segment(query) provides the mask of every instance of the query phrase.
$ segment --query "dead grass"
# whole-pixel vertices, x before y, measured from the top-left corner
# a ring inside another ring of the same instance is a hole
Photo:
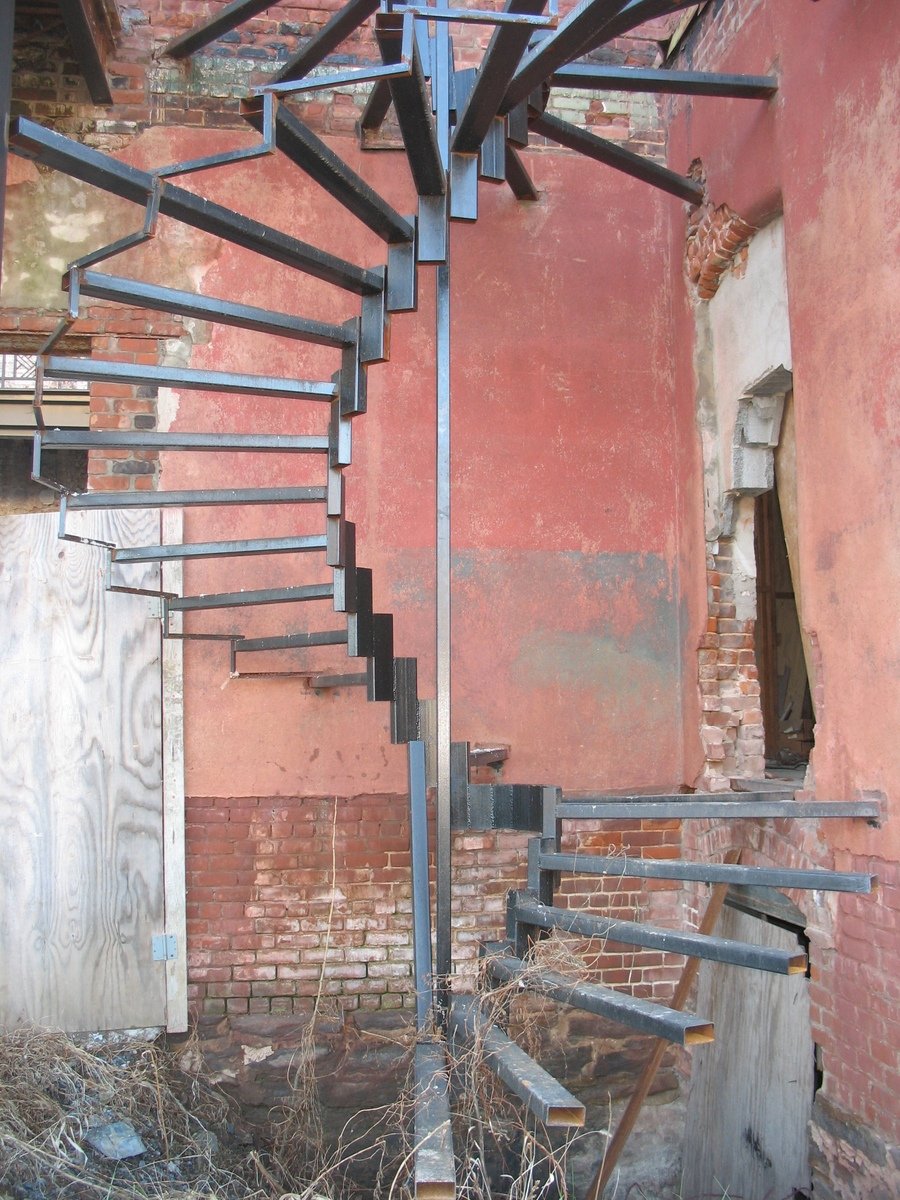
[[[0,1193],[22,1200],[47,1200],[64,1196],[73,1200],[166,1200],[170,1197],[191,1200],[215,1196],[219,1200],[261,1200],[271,1194],[247,1150],[235,1135],[235,1114],[226,1098],[206,1083],[201,1071],[188,1075],[176,1065],[174,1057],[150,1041],[78,1042],[63,1034],[27,1026],[0,1034]],[[129,1121],[148,1149],[139,1159],[113,1160],[101,1156],[87,1141],[88,1130],[116,1120]]]

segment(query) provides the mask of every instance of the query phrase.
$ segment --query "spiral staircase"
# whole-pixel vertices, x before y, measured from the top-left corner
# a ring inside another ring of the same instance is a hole
[[[564,796],[556,787],[471,783],[469,746],[449,741],[449,677],[438,668],[438,701],[419,699],[415,659],[394,655],[394,618],[373,608],[373,572],[357,561],[355,527],[345,516],[344,476],[351,463],[353,422],[365,415],[367,372],[389,357],[391,319],[417,309],[419,271],[437,268],[438,508],[438,655],[449,661],[449,623],[441,626],[442,566],[449,566],[449,525],[441,523],[441,471],[448,487],[449,443],[439,427],[449,417],[448,274],[448,221],[477,219],[479,178],[507,184],[522,203],[539,202],[526,167],[529,135],[546,138],[694,204],[703,199],[699,184],[545,112],[553,86],[714,95],[765,102],[776,90],[774,79],[612,67],[575,61],[652,17],[688,6],[665,0],[587,0],[563,20],[544,15],[545,0],[509,0],[502,13],[351,0],[281,68],[278,78],[245,97],[241,111],[261,139],[257,146],[143,172],[22,117],[12,123],[9,149],[144,208],[140,230],[69,265],[63,281],[69,312],[42,351],[35,403],[34,477],[60,493],[60,536],[79,539],[66,522],[71,511],[119,508],[253,507],[265,513],[266,536],[156,545],[104,545],[108,588],[132,590],[127,571],[136,564],[303,555],[310,569],[288,586],[160,596],[164,636],[225,641],[233,676],[255,672],[246,664],[288,655],[287,669],[318,691],[360,686],[372,702],[389,704],[392,742],[408,746],[418,1038],[414,1186],[422,1199],[454,1195],[456,1174],[449,1118],[446,1043],[479,1043],[491,1068],[533,1114],[550,1126],[580,1126],[586,1116],[582,1103],[542,1069],[490,1018],[482,996],[450,995],[451,830],[504,828],[530,831],[527,887],[509,894],[506,940],[485,945],[487,984],[517,982],[546,996],[684,1047],[713,1040],[711,1023],[681,1009],[683,997],[666,1006],[525,964],[530,945],[551,930],[784,974],[806,970],[804,955],[720,938],[709,929],[679,931],[556,905],[562,873],[813,889],[864,892],[873,886],[869,875],[601,855],[562,848],[562,823],[617,819],[878,818],[876,804],[799,802],[790,791],[765,789],[721,795]],[[312,380],[68,357],[54,352],[59,338],[77,323],[82,299],[107,301],[328,347],[339,354],[340,367],[330,379]],[[359,297],[358,315],[340,325],[153,284],[97,269],[104,261],[153,237],[161,214]],[[325,411],[322,431],[314,434],[59,430],[44,426],[42,381],[67,379],[260,396]],[[187,173],[245,161],[257,155],[278,155],[294,164],[386,244],[384,266],[364,268],[201,197],[171,181]],[[42,454],[47,450],[308,456],[317,466],[314,484],[123,493],[71,492],[43,475]],[[392,106],[418,196],[418,213],[402,216],[298,119],[288,102],[297,93],[350,83],[372,83],[361,124],[363,149]],[[310,625],[271,637],[203,628],[204,614],[227,612],[235,622],[263,606],[302,604]],[[257,0],[236,0],[166,47],[173,58],[194,53],[268,7]],[[449,22],[476,21],[493,27],[478,70],[455,70]],[[345,38],[372,17],[381,63],[331,69],[326,61]],[[437,768],[436,955],[432,955],[432,913],[429,898],[426,747]],[[314,533],[271,535],[299,505],[318,514]],[[297,653],[337,647],[329,666],[297,667]]]

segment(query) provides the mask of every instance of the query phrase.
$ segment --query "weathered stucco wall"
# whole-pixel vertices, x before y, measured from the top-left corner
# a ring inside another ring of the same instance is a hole
[[[895,600],[900,564],[897,547],[897,322],[900,297],[893,274],[900,242],[897,170],[900,137],[895,118],[899,73],[894,49],[900,35],[900,9],[875,3],[784,4],[738,0],[709,11],[689,39],[681,60],[696,69],[778,73],[781,90],[769,104],[673,100],[669,130],[670,164],[682,169],[699,157],[705,171],[711,205],[726,204],[747,223],[758,226],[783,213],[797,455],[798,546],[803,587],[800,619],[815,655],[816,740],[809,785],[820,799],[881,796],[886,816],[877,830],[861,822],[821,822],[817,827],[751,837],[758,861],[793,861],[874,871],[882,887],[873,898],[795,898],[807,913],[811,940],[814,1037],[821,1046],[824,1080],[814,1114],[818,1195],[881,1196],[900,1126],[896,1092],[898,1029],[898,796],[900,761],[894,733],[899,717],[896,681],[900,647]],[[687,305],[676,313],[678,343],[694,340],[695,326]],[[696,842],[703,851],[739,842],[746,834],[731,830]],[[679,390],[696,387],[680,358]],[[735,337],[753,332],[750,315]]]

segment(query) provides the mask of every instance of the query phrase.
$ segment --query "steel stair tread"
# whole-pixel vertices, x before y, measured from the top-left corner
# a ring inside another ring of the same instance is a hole
[[[527,989],[572,1007],[611,1019],[630,1028],[683,1045],[704,1044],[714,1040],[712,1023],[690,1014],[596,984],[578,981],[556,971],[532,967],[514,955],[504,951],[504,943],[485,945],[487,971],[492,979],[503,983],[519,980]]]
[[[232,557],[257,554],[324,551],[327,539],[322,535],[305,535],[292,537],[241,540],[118,548],[111,549],[111,559],[119,563],[160,561],[197,558]]]

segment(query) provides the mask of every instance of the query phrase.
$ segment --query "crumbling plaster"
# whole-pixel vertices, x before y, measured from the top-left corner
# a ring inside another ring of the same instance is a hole
[[[735,564],[754,577],[752,546],[752,503],[746,500],[772,488],[774,479],[773,451],[778,442],[785,395],[791,388],[791,358],[783,222],[779,218],[753,236],[746,257],[723,276],[716,295],[708,303],[698,302],[696,312],[695,366],[698,384],[697,409],[704,465],[705,523],[707,541],[715,542],[722,537],[735,537],[739,561]]]

